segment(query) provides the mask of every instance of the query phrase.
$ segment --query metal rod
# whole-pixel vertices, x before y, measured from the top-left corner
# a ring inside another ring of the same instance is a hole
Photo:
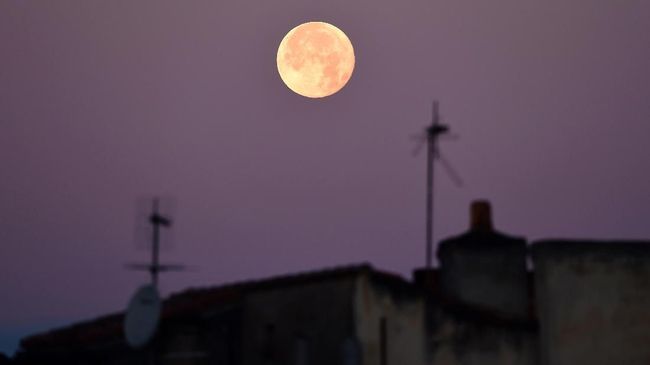
[[[432,266],[433,250],[433,240],[434,208],[433,204],[434,192],[434,161],[437,156],[437,148],[436,144],[438,136],[447,132],[446,126],[439,125],[438,101],[434,100],[432,104],[432,124],[427,130],[427,190],[426,213],[426,268],[430,270]]]
[[[432,255],[433,233],[433,157],[435,138],[432,133],[427,136],[427,189],[426,212],[426,268],[430,269],[432,265]]]
[[[439,159],[443,165],[443,169],[446,169],[453,182],[458,186],[462,185],[462,181],[451,165],[440,155],[437,142],[439,137],[449,132],[449,127],[439,123],[440,119],[438,109],[438,102],[434,100],[432,106],[432,122],[430,126],[426,128],[427,156],[427,171],[426,224],[426,268],[431,270],[433,261],[434,225],[434,172],[435,160]]]
[[[152,253],[152,263],[150,269],[152,280],[152,285],[157,288],[158,280],[159,258],[159,233],[160,219],[158,211],[158,199],[154,199],[153,204],[153,213],[151,218],[151,222],[153,226]]]

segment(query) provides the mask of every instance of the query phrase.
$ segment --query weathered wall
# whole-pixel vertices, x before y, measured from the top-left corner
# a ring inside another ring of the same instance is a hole
[[[354,280],[352,276],[345,278],[331,279],[284,287],[257,291],[248,294],[243,306],[242,346],[242,364],[247,365],[272,364],[287,364],[332,365],[343,364],[344,340],[353,336],[352,309],[352,300]]]
[[[422,296],[417,296],[408,285],[401,285],[397,282],[392,285],[382,280],[373,280],[372,275],[364,275],[357,278],[355,294],[354,319],[358,339],[361,350],[362,365],[414,365],[425,364],[426,352],[424,341],[425,328],[424,324],[425,314],[424,300]],[[385,324],[385,362],[382,363],[382,317]]]
[[[470,232],[444,241],[439,245],[438,254],[441,265],[441,275],[443,290],[445,296],[464,303],[504,313],[513,316],[526,317],[529,309],[526,264],[526,240],[514,238],[494,232],[486,233]]]
[[[537,356],[537,334],[534,328],[523,328],[525,326],[502,323],[487,323],[478,319],[462,319],[442,309],[432,309],[432,316],[430,326],[431,330],[427,340],[429,351],[429,364],[434,365],[535,365]]]
[[[532,251],[536,275],[536,293],[541,329],[541,365],[579,365],[583,364],[618,365],[650,365],[650,242],[601,242],[543,241],[534,244]]]
[[[155,345],[156,351],[157,364],[166,365],[199,365],[219,363],[236,365],[236,351],[239,349],[235,347],[239,339],[229,320],[216,320],[204,314],[195,318],[166,324],[160,331]]]

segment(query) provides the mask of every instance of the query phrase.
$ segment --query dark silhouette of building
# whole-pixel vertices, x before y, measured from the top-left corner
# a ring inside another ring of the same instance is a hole
[[[239,365],[286,364],[307,365],[498,364],[562,365],[567,364],[650,364],[650,269],[650,242],[546,240],[535,242],[529,247],[524,239],[501,233],[493,229],[489,203],[482,201],[472,204],[470,229],[463,234],[442,241],[438,247],[439,269],[416,269],[412,281],[363,264],[201,289],[192,289],[173,295],[164,301],[161,321],[154,340],[142,350],[131,350],[125,343],[122,326],[123,314],[119,313],[25,338],[14,361],[21,364],[227,364]],[[532,259],[532,270],[527,269],[527,259]]]

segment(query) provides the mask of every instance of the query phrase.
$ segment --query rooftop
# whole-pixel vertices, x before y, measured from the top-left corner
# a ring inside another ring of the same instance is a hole
[[[365,273],[390,285],[409,286],[408,282],[399,275],[377,270],[367,263],[352,265],[342,266],[259,279],[230,283],[218,286],[199,288],[191,288],[171,295],[163,301],[161,320],[175,319],[202,312],[211,308],[228,305],[239,301],[248,293],[255,291],[268,290],[350,277]],[[85,345],[117,341],[121,341],[123,329],[124,311],[115,313],[49,331],[24,338],[21,342],[21,349],[26,350],[33,348],[48,348],[53,349],[72,346],[80,347]]]

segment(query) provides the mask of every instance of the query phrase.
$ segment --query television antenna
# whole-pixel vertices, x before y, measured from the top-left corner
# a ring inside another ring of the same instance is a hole
[[[126,264],[127,269],[149,271],[151,278],[151,283],[157,290],[158,284],[158,279],[159,273],[167,271],[181,271],[186,269],[185,265],[173,264],[161,264],[159,261],[161,237],[161,229],[164,228],[169,229],[172,225],[172,220],[167,216],[160,213],[160,198],[153,198],[151,212],[148,217],[148,222],[151,226],[152,230],[151,231],[151,261],[149,264],[141,263],[134,263]]]
[[[124,332],[127,343],[133,348],[141,348],[150,342],[156,331],[160,317],[162,305],[158,290],[159,274],[164,271],[175,271],[184,270],[186,266],[174,264],[161,264],[159,260],[161,229],[171,227],[172,221],[169,217],[160,213],[159,198],[153,198],[152,206],[148,221],[152,228],[151,262],[147,264],[141,263],[134,263],[125,265],[128,269],[149,271],[151,278],[151,282],[140,287],[131,298],[127,310],[124,321]]]
[[[438,147],[438,141],[440,137],[446,135],[454,140],[458,137],[454,135],[448,135],[449,131],[449,127],[444,124],[440,124],[439,105],[438,101],[434,100],[432,106],[432,121],[431,125],[427,127],[423,133],[413,136],[418,143],[413,153],[416,156],[426,142],[427,148],[427,184],[426,207],[426,268],[430,269],[432,265],[433,227],[434,219],[433,220],[434,174],[434,161],[438,160],[453,183],[457,186],[462,186],[463,182],[460,176],[449,162],[441,153]]]

